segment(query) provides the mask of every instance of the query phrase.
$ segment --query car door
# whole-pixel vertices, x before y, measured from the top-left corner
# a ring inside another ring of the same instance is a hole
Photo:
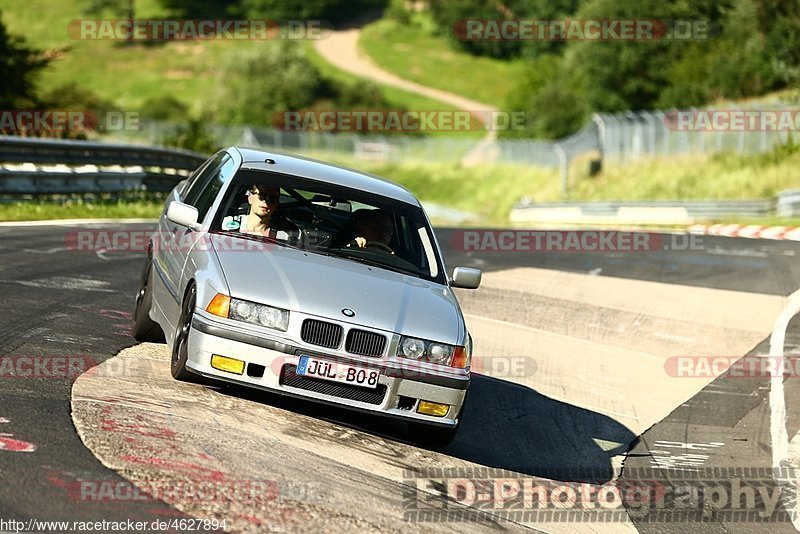
[[[159,234],[161,245],[158,249],[158,254],[154,254],[155,263],[161,271],[162,281],[168,295],[158,300],[164,304],[162,312],[172,326],[176,323],[182,295],[181,275],[188,252],[196,241],[203,234],[172,222],[163,215],[159,222]],[[199,214],[198,221],[203,222],[205,216],[214,199],[214,191],[219,191],[218,183],[224,170],[228,171],[233,165],[231,157],[225,152],[219,152],[196,177],[185,185],[182,191],[175,190],[168,201],[167,205],[172,201],[178,201],[197,207]],[[170,339],[173,328],[169,328],[165,333]]]

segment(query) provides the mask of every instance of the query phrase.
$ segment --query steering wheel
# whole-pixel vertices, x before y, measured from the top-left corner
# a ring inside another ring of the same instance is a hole
[[[378,241],[370,241],[366,243],[365,248],[372,248],[376,249],[381,250],[390,254],[394,254],[393,249],[388,245]]]

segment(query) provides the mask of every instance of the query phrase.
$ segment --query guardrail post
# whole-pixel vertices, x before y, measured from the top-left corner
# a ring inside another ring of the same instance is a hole
[[[592,118],[593,122],[597,125],[598,137],[598,145],[599,157],[602,167],[606,148],[606,123],[602,116],[598,113],[594,113]]]
[[[568,191],[568,167],[569,161],[566,152],[559,143],[554,143],[554,148],[559,158],[559,163],[561,179],[561,189],[562,197],[567,197]]]

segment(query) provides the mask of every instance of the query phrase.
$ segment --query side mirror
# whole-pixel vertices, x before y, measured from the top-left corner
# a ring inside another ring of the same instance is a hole
[[[467,289],[477,289],[480,285],[482,276],[482,272],[478,269],[466,267],[456,267],[453,272],[453,276],[449,283],[453,287]]]
[[[193,230],[198,230],[202,227],[198,222],[198,210],[193,206],[177,201],[172,201],[168,207],[166,216],[168,220],[179,225],[187,227]]]

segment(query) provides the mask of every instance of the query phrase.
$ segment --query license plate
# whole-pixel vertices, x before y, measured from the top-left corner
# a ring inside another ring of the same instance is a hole
[[[336,382],[344,383],[372,389],[377,388],[380,371],[341,363],[323,360],[304,355],[300,357],[295,371],[297,375],[316,378]]]

